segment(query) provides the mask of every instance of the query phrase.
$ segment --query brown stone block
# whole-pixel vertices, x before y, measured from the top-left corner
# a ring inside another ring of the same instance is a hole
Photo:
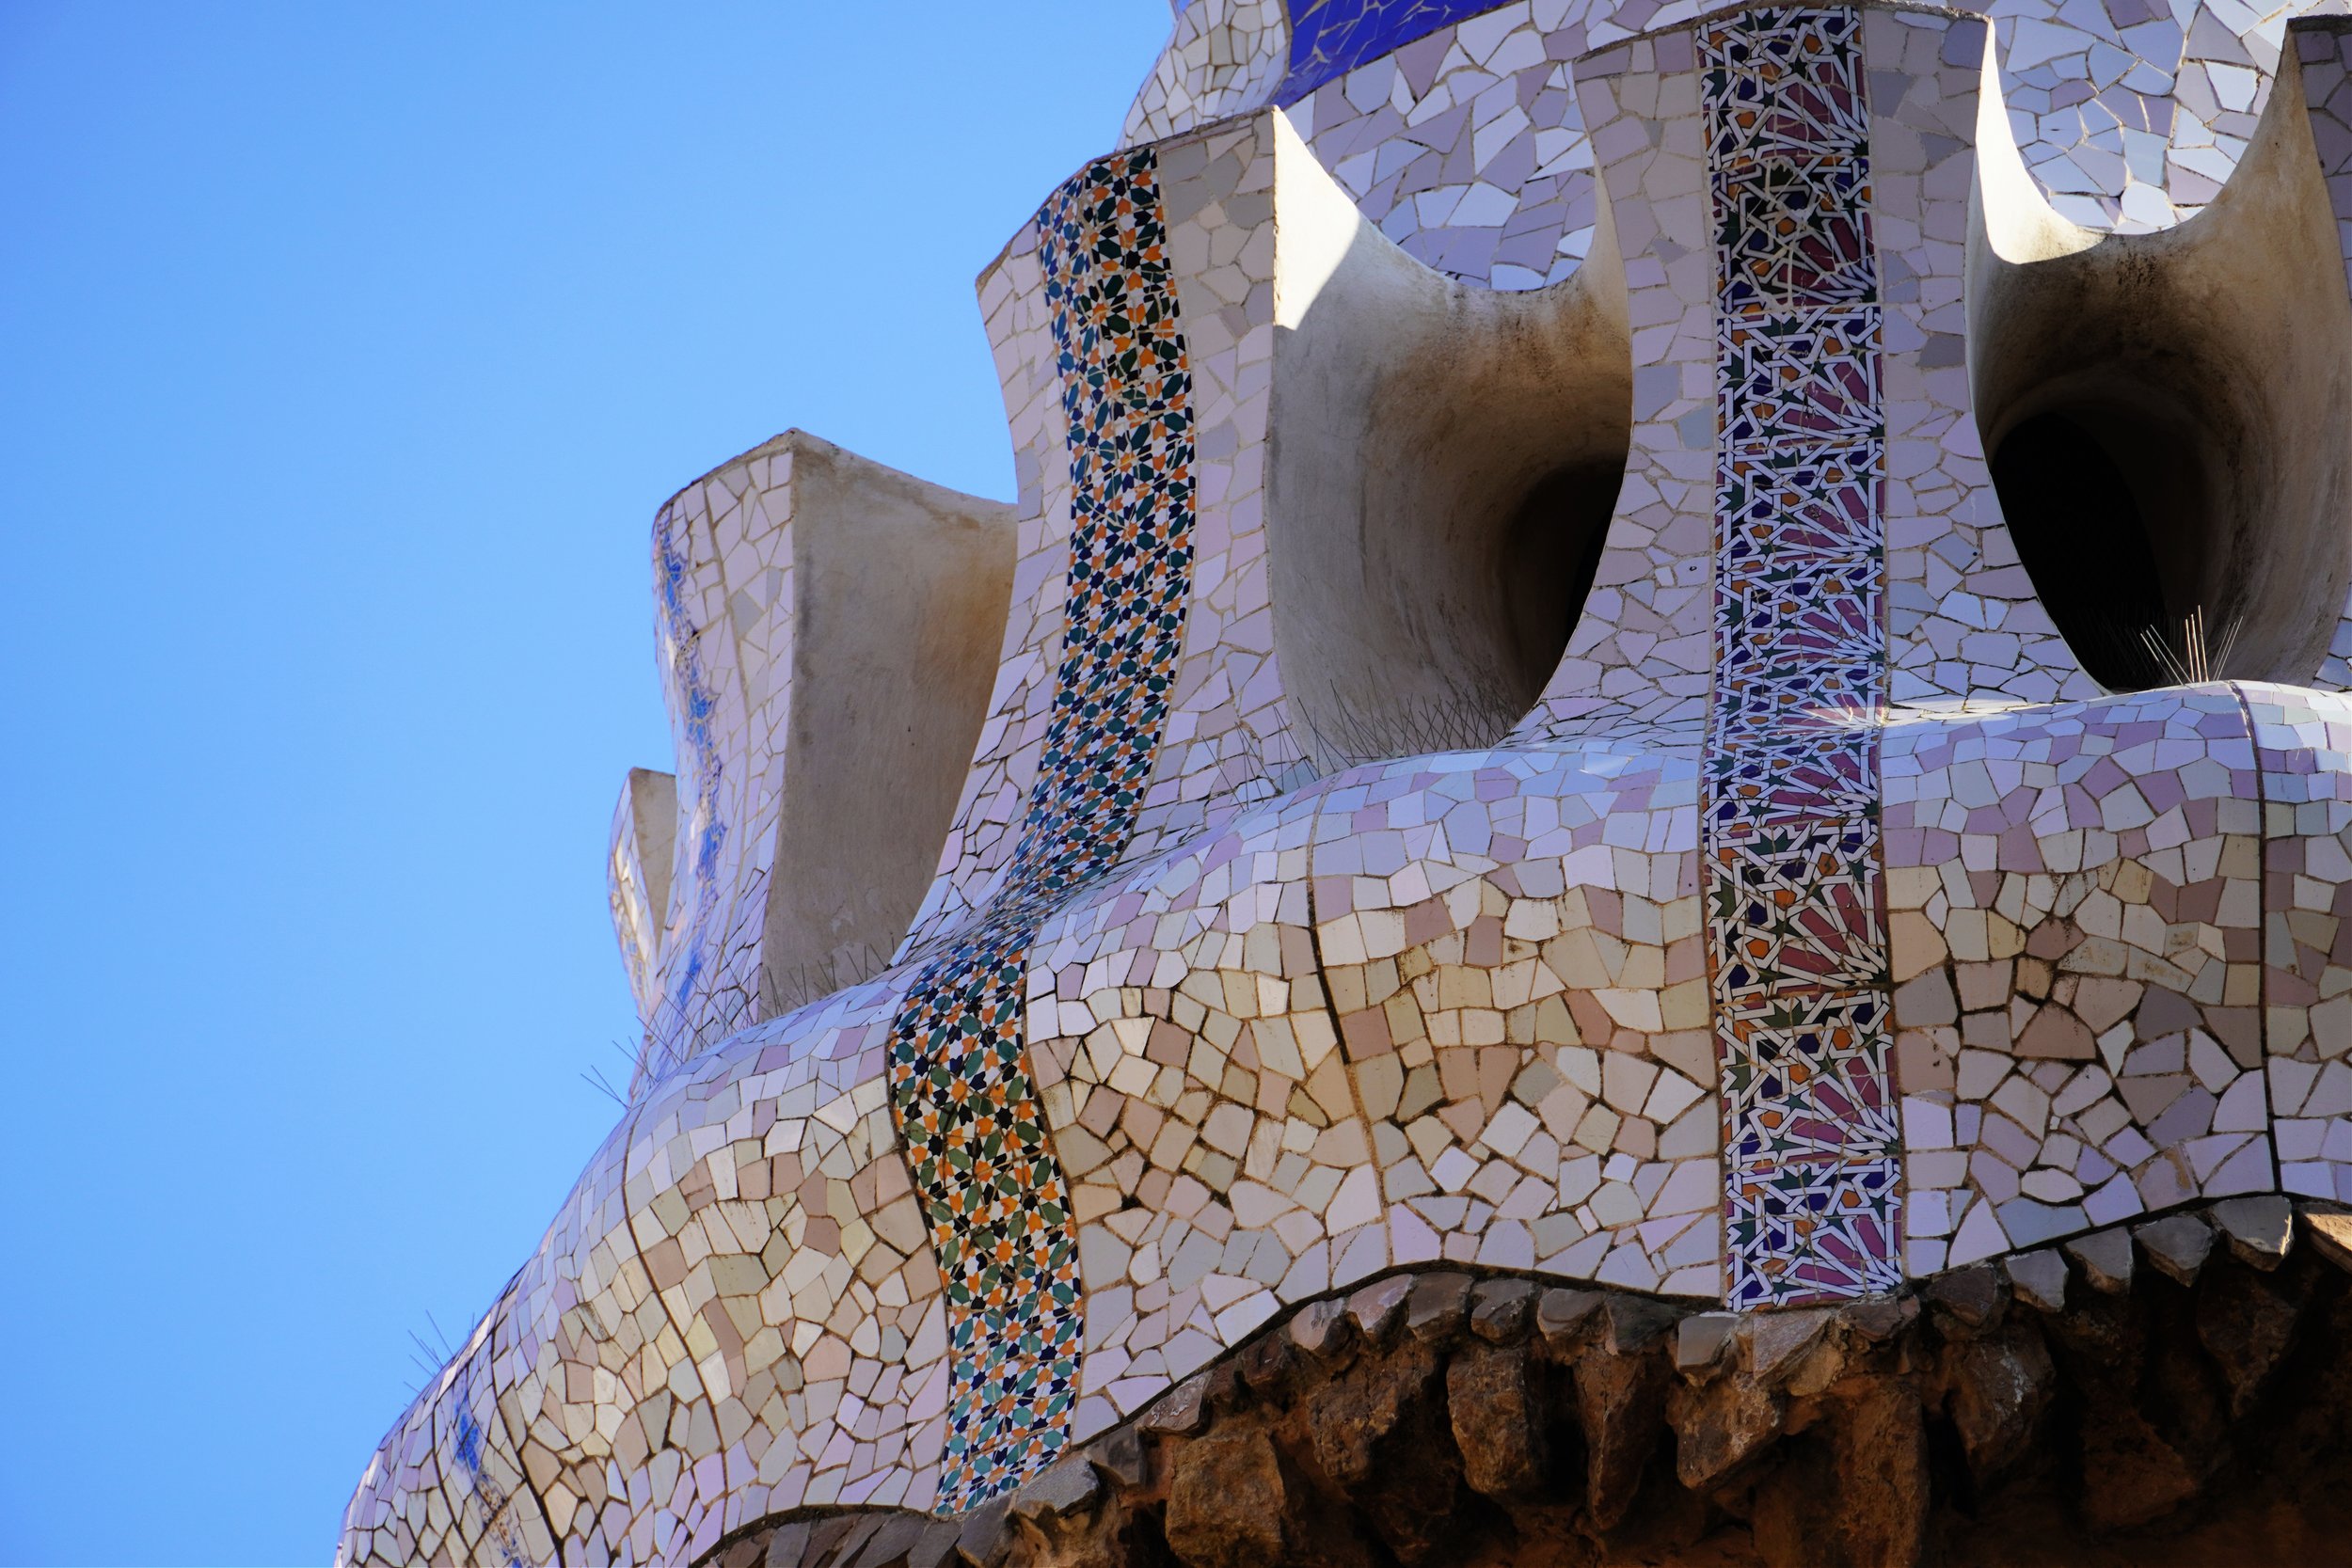
[[[1956,1429],[1968,1467],[1979,1489],[1989,1486],[2029,1450],[2057,1386],[2056,1369],[2038,1331],[2028,1324],[2015,1324],[2003,1334],[1948,1347],[1944,1372],[1947,1394],[1946,1407]]]
[[[2109,1530],[2145,1524],[2167,1514],[2195,1495],[2199,1484],[2198,1470],[2144,1418],[2124,1405],[2104,1405],[2086,1416],[2081,1443],[2082,1513],[2093,1529]]]
[[[1662,1354],[1617,1355],[1603,1345],[1594,1345],[1576,1359],[1573,1373],[1580,1419],[1587,1449],[1587,1508],[1595,1527],[1605,1531],[1623,1520],[1639,1488],[1643,1471],[1663,1431],[1665,1393],[1672,1371]]]
[[[1380,1359],[1359,1364],[1351,1375],[1319,1387],[1307,1403],[1308,1447],[1318,1468],[1363,1515],[1391,1552],[1407,1564],[1422,1560],[1441,1538],[1457,1498],[1461,1469],[1445,1413],[1443,1364],[1437,1352],[1408,1338]]]
[[[2250,1411],[2290,1349],[2309,1290],[2309,1275],[2302,1273],[2274,1275],[2240,1266],[2208,1269],[2197,1292],[2194,1312],[2196,1334],[2227,1383],[2232,1418],[2242,1420]]]
[[[1915,1392],[1899,1383],[1871,1378],[1834,1402],[1825,1418],[1825,1431],[1793,1442],[1788,1459],[1757,1486],[1751,1520],[1756,1552],[1768,1568],[1909,1568],[1922,1557],[1931,1502],[1931,1476],[1923,1412]]]
[[[1493,1497],[1531,1497],[1538,1491],[1547,1468],[1546,1411],[1540,1371],[1521,1345],[1468,1350],[1454,1358],[1447,1370],[1448,1412],[1454,1442],[1461,1454],[1465,1480],[1476,1491]]]
[[[1288,1517],[1294,1513],[1297,1485],[1265,1431],[1254,1427],[1219,1432],[1185,1444],[1176,1457],[1171,1475],[1166,1524],[1166,1541],[1180,1560],[1193,1568],[1259,1568],[1288,1560]]]
[[[1781,1398],[1755,1379],[1737,1373],[1722,1376],[1698,1386],[1677,1386],[1669,1392],[1668,1416],[1677,1436],[1677,1477],[1686,1488],[1703,1492],[1727,1478],[1761,1453],[1780,1433],[1784,1411]]]

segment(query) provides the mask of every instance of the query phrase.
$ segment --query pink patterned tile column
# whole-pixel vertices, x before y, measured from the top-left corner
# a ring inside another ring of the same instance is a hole
[[[1889,990],[1878,802],[1878,728],[1886,705],[1885,549],[1882,518],[1884,424],[1860,11],[1767,8],[1706,22],[1697,30],[1716,259],[1717,392],[1713,679],[1704,778],[1704,850],[1714,1023],[1724,1094],[1726,1300],[1735,1307],[1791,1305],[1893,1288],[1901,1282],[1899,1147],[1890,1068]]]

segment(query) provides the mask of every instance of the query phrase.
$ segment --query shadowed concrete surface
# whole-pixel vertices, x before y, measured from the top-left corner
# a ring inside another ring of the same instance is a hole
[[[2118,577],[2133,563],[2106,551],[2069,559],[2064,536],[2082,529],[2083,509],[2036,503],[2065,495],[2053,482],[2068,465],[2096,464],[2111,493],[2136,514],[2160,590],[2159,612],[2175,621],[2204,606],[2211,620],[2239,627],[2231,673],[2302,685],[2319,673],[2352,569],[2352,308],[2328,186],[2293,54],[2287,55],[2258,134],[2227,186],[2199,216],[2153,234],[2093,234],[2052,213],[2018,163],[1996,89],[1982,96],[1979,149],[1981,180],[1970,241],[1969,360],[1980,427],[1998,479],[2004,444],[2028,421],[2064,420],[2079,433],[2074,450],[2007,478],[2001,501],[2039,594],[2081,657],[2113,688],[2169,684],[2166,671],[2134,668],[2135,648],[2114,646],[2138,607],[2118,600]]]
[[[655,564],[663,655],[688,780],[683,808],[675,777],[634,768],[616,814],[611,863],[613,916],[643,1017],[678,1028],[679,992],[713,971],[726,977],[686,1033],[701,1038],[772,1016],[868,976],[898,943],[924,895],[983,718],[1012,581],[1014,509],[915,479],[795,429],[739,456],[689,485],[661,509]],[[732,884],[733,909],[707,921],[698,890],[723,905],[716,884]]]
[[[1506,293],[1465,286],[1418,262],[1370,224],[1283,121],[1278,121],[1277,183],[1282,204],[1268,501],[1276,655],[1325,766],[1419,752],[1494,744],[1529,707],[1555,668],[1586,594],[1623,471],[1634,397],[1622,271],[1609,244],[1569,279],[1536,292]]]

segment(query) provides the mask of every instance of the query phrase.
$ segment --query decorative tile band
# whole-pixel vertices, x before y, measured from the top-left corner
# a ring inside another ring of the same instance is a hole
[[[894,1110],[946,1279],[952,1365],[949,1419],[938,1509],[957,1513],[1010,1486],[1050,1460],[1069,1439],[1082,1328],[1074,1228],[1024,1039],[1025,956],[1046,911],[1078,884],[1113,865],[1128,841],[1166,721],[1190,589],[1193,463],[1189,371],[1172,287],[1153,152],[1144,149],[1094,164],[1061,187],[1037,218],[1071,456],[1073,497],[1064,638],[1049,724],[1019,842],[1001,884],[973,925],[922,967],[893,1026],[889,1076]]]
[[[1735,1307],[1795,1305],[1892,1288],[1901,1283],[1899,1144],[1891,1075],[1890,994],[1878,800],[1878,728],[1886,705],[1885,550],[1881,509],[1885,438],[1860,12],[1843,8],[1768,8],[1724,16],[1699,27],[1710,193],[1715,215],[1718,436],[1714,579],[1714,671],[1704,775],[1704,849],[1714,1025],[1724,1089],[1727,1301]]]

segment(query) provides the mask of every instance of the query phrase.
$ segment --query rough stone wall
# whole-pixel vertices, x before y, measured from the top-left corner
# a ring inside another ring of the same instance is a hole
[[[1650,1297],[1458,1271],[1395,1275],[1307,1305],[1080,1453],[961,1521],[868,1510],[762,1523],[708,1554],[720,1568],[1269,1568],[1279,1563],[1359,1568],[1598,1568],[1602,1565],[2262,1564],[2335,1561],[2352,1499],[2352,1215],[2260,1197],[2232,1200],[1933,1277],[1915,1291],[1820,1309],[1763,1314],[1689,1313]]]

